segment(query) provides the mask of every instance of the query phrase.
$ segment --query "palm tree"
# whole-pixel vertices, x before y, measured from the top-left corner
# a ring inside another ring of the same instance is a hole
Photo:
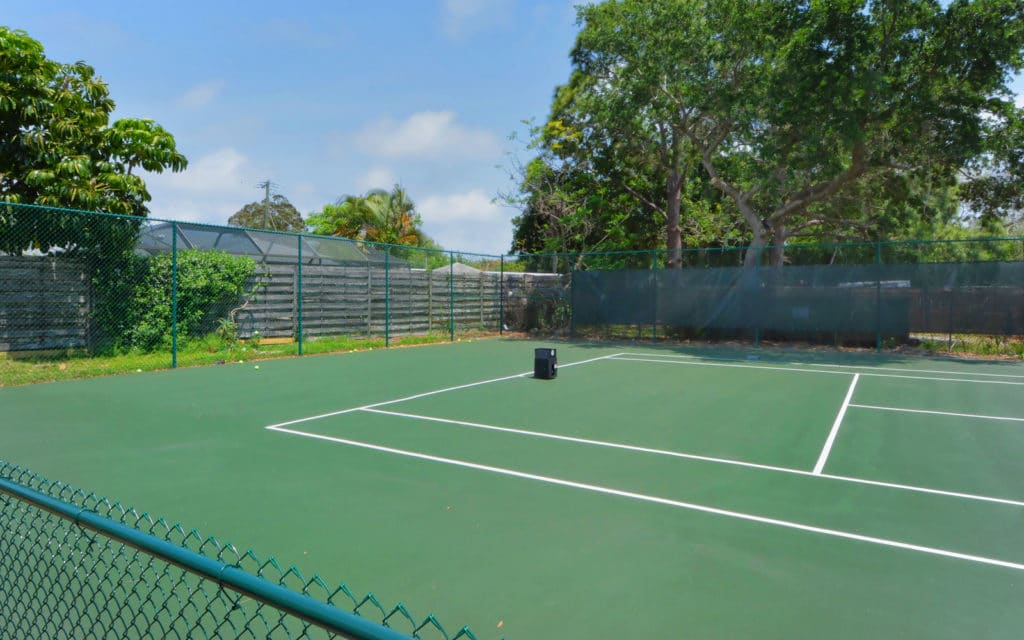
[[[308,221],[315,233],[396,245],[421,246],[426,237],[420,229],[421,219],[415,210],[415,204],[403,188],[396,184],[391,191],[373,190],[362,196],[344,195],[332,205],[326,205],[321,212],[311,215]]]

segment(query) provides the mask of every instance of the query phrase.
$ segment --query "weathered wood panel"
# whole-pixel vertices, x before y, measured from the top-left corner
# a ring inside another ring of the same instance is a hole
[[[65,258],[17,256],[0,256],[0,351],[82,348],[87,345],[90,302],[90,287],[83,263]]]

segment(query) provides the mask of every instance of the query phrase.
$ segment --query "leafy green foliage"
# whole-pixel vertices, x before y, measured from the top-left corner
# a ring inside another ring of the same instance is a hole
[[[278,231],[301,232],[305,231],[306,225],[297,209],[283,195],[275,194],[268,200],[250,203],[231,216],[228,221],[229,226],[235,226]]]
[[[251,294],[252,282],[257,273],[256,263],[247,257],[212,251],[184,250],[178,252],[177,261],[178,276],[177,291],[178,335],[182,338],[198,337],[216,331],[219,322],[246,296]],[[145,275],[134,289],[126,308],[127,330],[123,337],[122,347],[131,350],[151,351],[169,346],[172,332],[172,255],[162,254],[149,259]]]
[[[433,248],[437,247],[421,229],[422,221],[415,209],[415,204],[406,191],[399,185],[395,185],[391,191],[373,190],[362,196],[344,195],[333,204],[325,205],[320,212],[312,214],[307,221],[315,234],[329,235],[388,244]]]
[[[573,73],[566,85],[558,88],[542,141],[550,156],[540,159],[561,178],[552,192],[577,211],[585,211],[576,185],[608,185],[609,193],[628,194],[665,220],[670,264],[674,264],[675,233],[688,234],[686,218],[699,218],[696,229],[720,235],[721,245],[737,231],[716,216],[732,216],[755,248],[773,244],[772,263],[782,263],[782,245],[799,237],[879,239],[926,221],[939,223],[957,209],[955,196],[936,208],[936,200],[954,192],[965,170],[973,169],[973,179],[961,192],[979,214],[998,217],[1019,204],[1021,116],[1006,85],[1012,73],[1022,68],[1024,5],[1015,0],[956,0],[945,7],[931,0],[808,2],[801,0],[611,0],[578,8],[581,29],[573,55]],[[528,199],[516,242],[552,232],[535,200]],[[527,175],[524,193],[536,192]],[[761,252],[751,251],[746,261],[757,261]]]
[[[2,200],[144,216],[150,196],[142,178],[134,173],[137,168],[152,172],[184,170],[188,160],[176,150],[173,136],[158,124],[146,119],[122,119],[111,124],[109,119],[115,105],[104,82],[87,63],[60,64],[45,57],[42,45],[23,32],[0,26],[0,146],[0,196]],[[65,234],[58,224],[50,229],[51,233],[36,239],[44,250],[73,242],[78,236]]]

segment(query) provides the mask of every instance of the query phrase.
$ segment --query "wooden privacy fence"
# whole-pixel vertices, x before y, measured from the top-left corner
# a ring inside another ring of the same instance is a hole
[[[0,256],[0,352],[76,348],[84,347],[87,343],[91,300],[89,281],[83,261],[45,256]]]
[[[431,271],[401,267],[385,269],[383,264],[372,263],[358,266],[316,266],[299,264],[264,262],[253,300],[236,314],[241,337],[248,337],[257,329],[263,337],[297,337],[300,329],[304,338],[335,335],[422,335],[430,332],[463,331],[469,329],[499,330],[505,316],[516,318],[516,309],[524,305],[533,288],[557,286],[565,277],[548,274],[502,274],[498,272],[454,273],[444,267]]]
[[[298,338],[313,339],[323,336],[401,336],[476,330],[531,329],[530,311],[538,298],[566,300],[564,275],[485,272],[462,273],[445,268],[428,271],[399,266],[386,269],[383,263],[331,266],[267,261],[259,263],[254,296],[239,301],[234,315],[241,337],[248,338],[257,330],[263,338]],[[66,257],[0,256],[0,352],[90,348],[90,336],[100,334],[91,313],[98,302],[85,261]],[[225,316],[233,307],[220,304],[207,309],[206,326],[216,326],[214,315]]]

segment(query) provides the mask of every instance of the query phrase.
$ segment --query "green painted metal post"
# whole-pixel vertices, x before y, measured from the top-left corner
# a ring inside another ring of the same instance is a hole
[[[299,357],[303,355],[303,268],[302,245],[302,235],[297,235],[297,278],[297,330],[298,352]]]
[[[882,312],[881,303],[881,283],[882,265],[881,242],[876,242],[876,353],[880,353],[882,344],[881,329],[881,316]]]
[[[499,286],[499,335],[502,335],[504,330],[504,283],[504,256],[500,256]]]
[[[389,270],[390,247],[387,247],[385,253],[385,348],[389,347],[390,341],[390,293]]]
[[[651,250],[651,278],[652,312],[652,342],[657,342],[657,306],[658,302],[657,297],[657,250]]]
[[[570,339],[575,339],[575,288],[574,275],[576,270],[574,265],[570,270],[569,297],[570,295],[569,314],[569,335]]]
[[[454,305],[454,252],[450,252],[450,263],[449,286],[449,314],[450,336],[450,341],[455,342]]]
[[[171,226],[172,236],[172,273],[171,294],[172,332],[172,368],[176,368],[177,364],[177,324],[177,298],[178,276],[177,251],[177,244],[178,228],[176,222],[172,222]]]
[[[754,283],[757,287],[755,295],[761,295],[764,290],[760,285],[759,275],[761,258],[760,249],[754,265]],[[760,315],[755,315],[755,321],[757,323],[754,329],[754,347],[759,349],[760,343],[760,328],[759,323]],[[758,306],[762,306],[760,303]]]

